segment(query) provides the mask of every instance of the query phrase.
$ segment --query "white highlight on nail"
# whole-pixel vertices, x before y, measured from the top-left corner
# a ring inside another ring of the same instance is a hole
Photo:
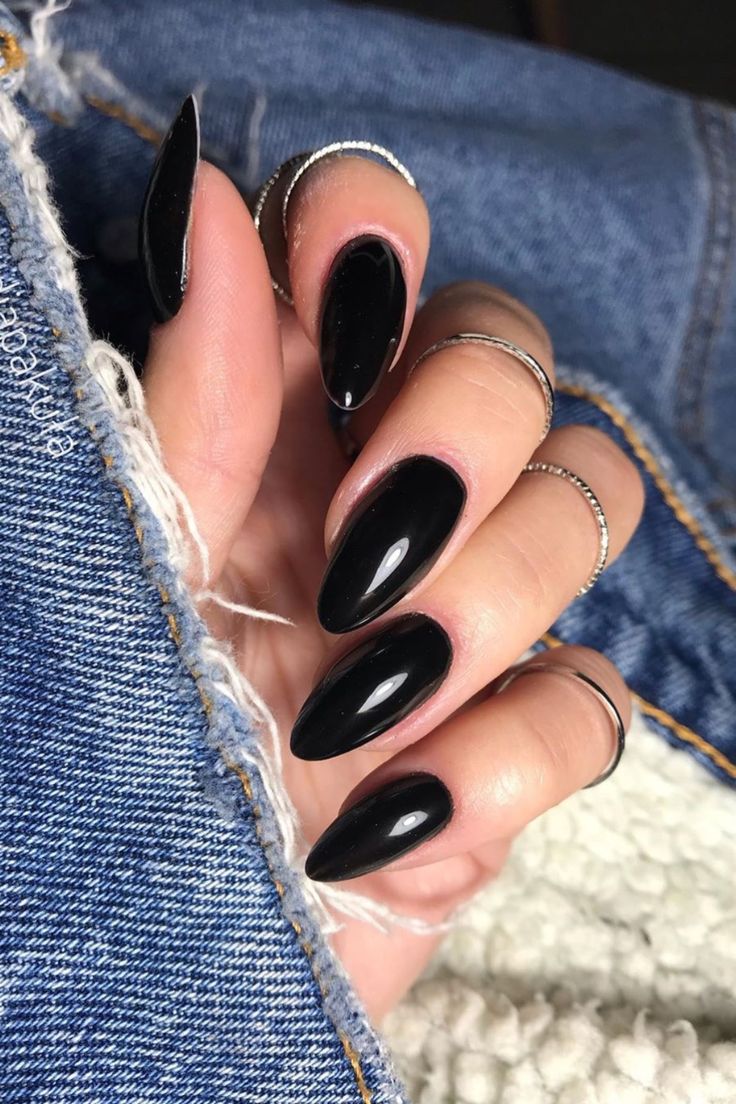
[[[428,818],[427,812],[423,810],[418,810],[406,814],[398,820],[389,833],[389,836],[394,837],[403,835],[424,823]]]
[[[365,713],[384,701],[403,685],[408,677],[408,672],[401,672],[391,678],[386,680],[376,687],[357,711],[360,714]]]
[[[378,567],[370,584],[366,590],[366,594],[370,594],[380,586],[392,573],[404,559],[408,551],[410,542],[408,536],[401,538],[389,547]]]

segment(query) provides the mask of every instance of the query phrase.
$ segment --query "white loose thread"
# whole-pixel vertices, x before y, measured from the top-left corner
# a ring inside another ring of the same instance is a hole
[[[122,354],[102,341],[93,341],[87,354],[87,367],[101,389],[108,406],[114,413],[131,467],[137,489],[163,528],[172,564],[178,572],[184,572],[191,564],[191,548],[181,532],[180,517],[184,522],[193,548],[197,555],[203,581],[209,577],[209,555],[207,547],[199,533],[191,506],[185,494],[165,469],[157,436],[147,411],[141,385],[132,367]],[[121,378],[125,385],[125,395],[120,395],[119,386]]]
[[[193,596],[196,603],[211,602],[231,612],[252,618],[252,619],[279,624],[290,627],[294,627],[294,621],[281,615],[232,601],[215,591],[206,589],[198,592]]]
[[[21,178],[27,203],[39,221],[39,227],[49,247],[49,259],[54,269],[57,284],[61,289],[78,299],[79,292],[72,251],[66,241],[59,225],[55,210],[50,202],[48,175],[44,165],[36,158],[33,148],[33,133],[7,95],[0,93],[0,133],[6,142]]]
[[[260,137],[262,124],[266,113],[267,105],[267,96],[260,90],[256,95],[248,126],[247,153],[245,176],[249,191],[255,190],[260,182]]]
[[[30,30],[35,49],[35,54],[38,59],[49,57],[56,62],[61,54],[61,46],[52,44],[49,32],[49,23],[51,18],[69,8],[71,0],[48,0],[42,6],[28,5],[27,8],[33,10],[30,19]]]

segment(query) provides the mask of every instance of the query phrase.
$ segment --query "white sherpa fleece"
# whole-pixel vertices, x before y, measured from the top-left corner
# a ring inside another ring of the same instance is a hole
[[[612,780],[580,794],[538,820],[520,838],[502,875],[464,911],[423,977],[386,1023],[387,1037],[414,1104],[736,1104],[736,792],[711,778],[688,754],[673,749],[634,718],[625,758]]]

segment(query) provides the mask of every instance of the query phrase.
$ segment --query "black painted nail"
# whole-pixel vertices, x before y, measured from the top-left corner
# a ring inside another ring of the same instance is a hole
[[[319,881],[338,881],[360,876],[385,866],[437,835],[451,819],[453,806],[449,791],[439,779],[430,774],[418,773],[394,780],[361,800],[339,816],[326,830],[314,845],[306,860],[306,873],[311,879]]]
[[[328,565],[318,600],[318,617],[324,628],[333,633],[347,632],[374,619],[398,601],[426,575],[445,547],[460,516],[466,497],[465,485],[454,470],[443,462],[427,456],[416,456],[400,462],[389,469],[363,500],[346,524]]]
[[[179,311],[187,283],[188,235],[196,173],[199,157],[199,124],[196,100],[191,94],[184,102],[162,143],[155,162],[143,202],[139,230],[139,252],[156,321],[165,323]]]
[[[312,692],[299,713],[291,735],[291,751],[303,760],[323,760],[351,751],[388,730],[426,701],[442,683],[451,665],[452,649],[449,637],[437,622],[422,614],[410,614],[396,620],[375,636],[363,642],[336,663]]]
[[[363,236],[348,242],[336,257],[328,278],[320,327],[320,361],[325,389],[333,402],[343,409],[355,409],[368,400],[375,391],[384,373],[393,361],[403,330],[406,307],[406,286],[400,262],[392,247],[383,239],[373,236]]]

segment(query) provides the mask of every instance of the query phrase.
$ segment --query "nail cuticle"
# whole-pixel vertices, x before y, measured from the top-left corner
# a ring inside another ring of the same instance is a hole
[[[431,773],[418,772],[393,779],[359,800],[340,814],[319,838],[308,855],[305,870],[310,879],[321,881],[340,881],[364,875],[392,863],[437,836],[452,819],[454,808],[451,794],[443,782]]]
[[[449,674],[453,658],[453,649],[449,634],[435,621],[419,613],[412,613],[390,622],[376,635],[363,641],[339,659],[321,678],[300,711],[292,732],[291,749],[297,757],[307,760],[322,760],[351,751],[382,735],[413,713],[436,693]]]

